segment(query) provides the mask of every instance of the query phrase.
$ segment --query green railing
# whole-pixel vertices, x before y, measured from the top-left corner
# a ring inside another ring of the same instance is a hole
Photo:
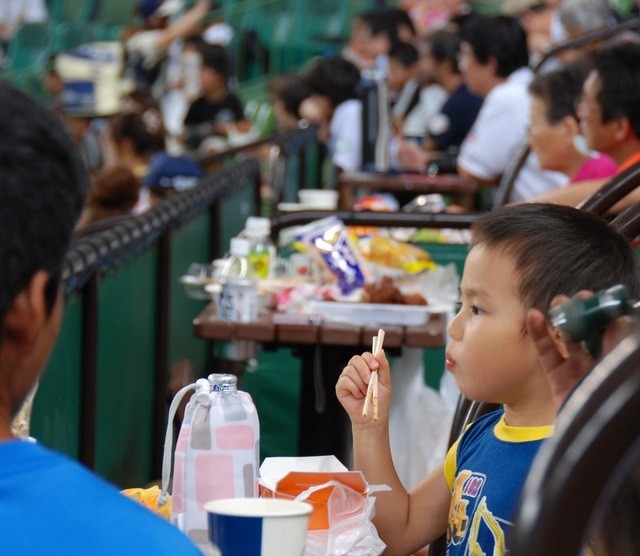
[[[173,196],[142,215],[117,219],[97,232],[76,237],[65,260],[63,287],[67,303],[59,338],[36,395],[31,422],[31,432],[40,442],[78,459],[111,481],[124,487],[142,485],[159,476],[161,455],[166,419],[169,369],[177,361],[189,357],[197,373],[206,373],[205,362],[209,346],[192,335],[192,320],[204,307],[204,302],[187,299],[178,280],[192,262],[210,260],[221,255],[230,238],[241,231],[247,216],[260,214],[261,169],[258,160],[250,159],[227,166],[204,178],[196,188]],[[272,138],[292,161],[315,141],[315,130],[309,129]]]

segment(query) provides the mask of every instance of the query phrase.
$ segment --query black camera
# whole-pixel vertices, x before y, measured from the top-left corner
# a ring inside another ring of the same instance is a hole
[[[550,309],[548,313],[548,318],[552,325],[561,329],[567,338],[573,341],[584,342],[592,356],[597,357],[600,351],[603,332],[607,325],[622,316],[636,313],[640,304],[631,301],[627,288],[623,285],[617,285],[605,290],[601,291],[588,298],[582,299],[573,299]]]

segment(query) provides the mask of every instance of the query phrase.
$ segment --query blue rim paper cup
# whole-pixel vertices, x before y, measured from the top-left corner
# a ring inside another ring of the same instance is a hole
[[[305,546],[309,517],[314,507],[307,503],[289,500],[268,498],[235,498],[218,500],[206,503],[204,507],[208,514],[209,539],[223,556],[302,556]]]

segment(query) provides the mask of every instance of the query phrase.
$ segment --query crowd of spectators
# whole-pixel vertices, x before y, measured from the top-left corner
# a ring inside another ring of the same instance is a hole
[[[363,137],[377,136],[376,154],[382,142],[388,156],[382,166],[390,171],[456,171],[471,192],[497,185],[522,144],[529,140],[533,150],[520,172],[509,200],[549,199],[574,205],[627,160],[609,152],[611,148],[587,134],[589,114],[575,110],[593,51],[604,47],[599,44],[569,49],[547,60],[534,74],[533,69],[548,48],[567,39],[614,24],[620,18],[605,0],[505,0],[494,3],[412,0],[395,7],[379,7],[357,14],[342,50],[311,60],[299,71],[269,77],[268,93],[277,127],[282,130],[297,128],[302,119],[318,124],[318,140],[325,145],[334,171],[323,186],[334,186],[336,173],[370,168]],[[120,41],[125,62],[113,90],[124,97],[118,111],[79,111],[68,105],[67,74],[57,72],[56,58],[52,58],[45,84],[54,106],[66,123],[90,175],[102,182],[114,167],[127,167],[141,183],[136,212],[150,206],[150,190],[145,178],[151,155],[186,157],[170,165],[188,172],[183,188],[199,175],[187,161],[257,136],[257,131],[238,96],[234,55],[228,44],[236,33],[223,19],[208,16],[220,6],[208,0],[197,0],[189,6],[177,0],[140,0],[136,5],[139,25],[123,32]],[[34,0],[0,3],[0,20],[7,41],[20,21],[37,21],[47,17],[45,5]],[[553,155],[548,138],[562,135],[563,156]],[[363,104],[371,103],[378,98],[378,114],[363,116]],[[152,150],[140,143],[145,133],[158,139]],[[565,186],[588,180],[589,185],[582,184],[567,195]],[[631,33],[616,40],[634,42],[637,36]],[[131,136],[122,136],[124,120]],[[146,96],[146,104],[130,100]]]

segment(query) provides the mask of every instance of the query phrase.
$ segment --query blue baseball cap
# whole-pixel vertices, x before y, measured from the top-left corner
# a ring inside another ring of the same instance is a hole
[[[197,184],[204,175],[202,168],[190,158],[183,156],[173,156],[163,152],[152,156],[150,160],[147,174],[141,180],[143,184],[151,189],[155,189],[172,188],[178,191],[189,189]]]

